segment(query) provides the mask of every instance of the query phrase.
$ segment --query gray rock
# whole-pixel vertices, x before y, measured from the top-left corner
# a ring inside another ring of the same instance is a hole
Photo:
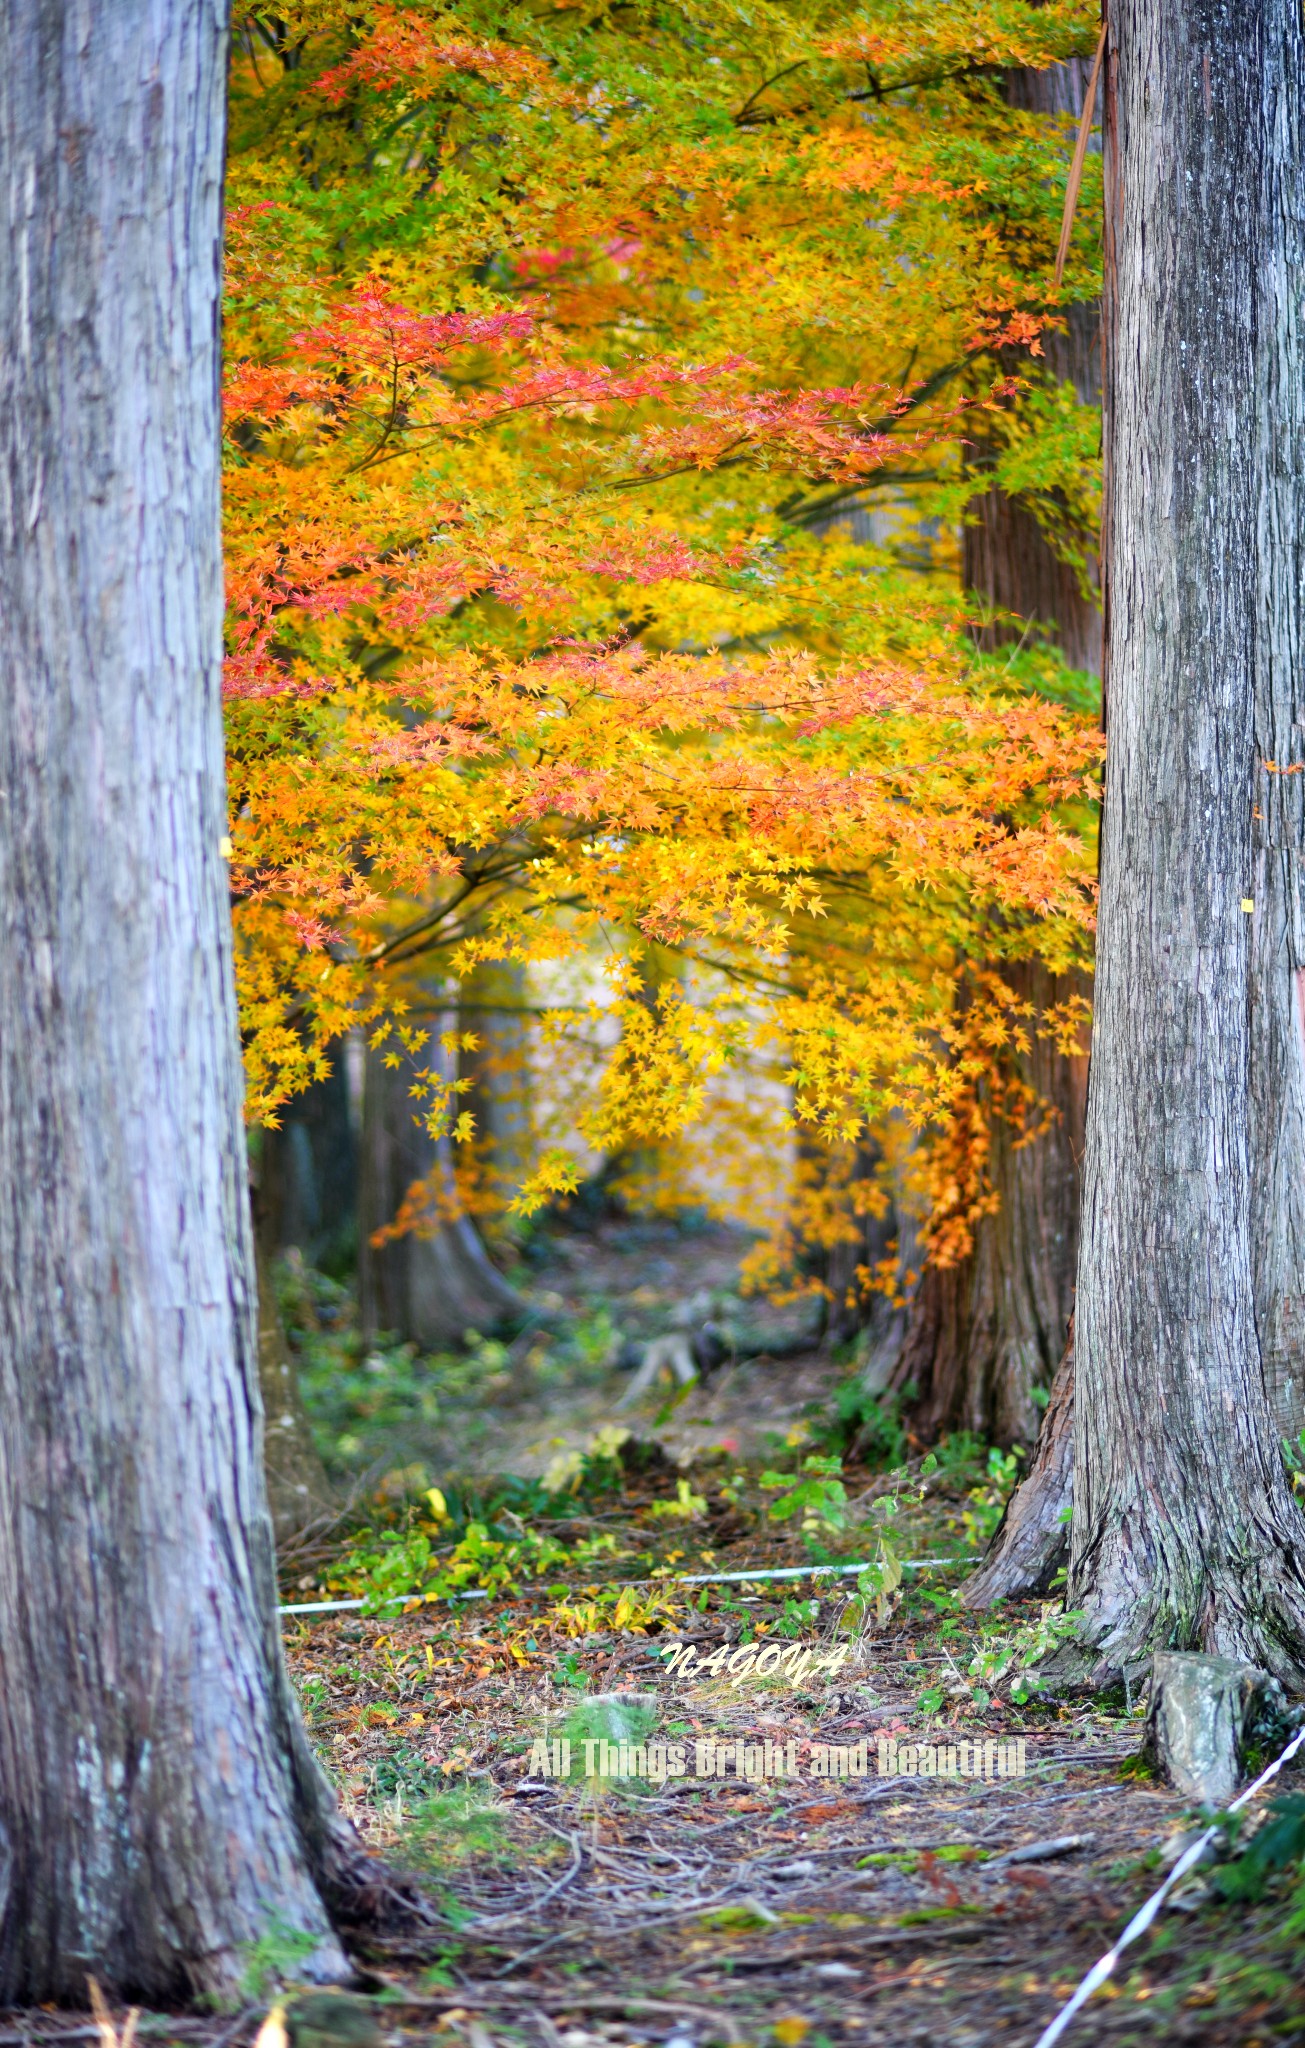
[[[1157,1652],[1154,1658],[1145,1750],[1167,1781],[1194,1802],[1224,1808],[1237,1791],[1243,1754],[1252,1735],[1283,1720],[1286,1703],[1279,1682],[1258,1667],[1226,1658],[1183,1652]]]

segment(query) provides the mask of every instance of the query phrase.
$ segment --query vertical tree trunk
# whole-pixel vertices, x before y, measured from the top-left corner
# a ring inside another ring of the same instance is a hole
[[[264,1476],[275,1536],[280,1544],[329,1518],[338,1511],[331,1484],[316,1445],[277,1302],[271,1260],[256,1228],[257,1333],[260,1392],[264,1416]]]
[[[997,1204],[973,1224],[971,1250],[951,1266],[925,1265],[891,1383],[906,1398],[912,1426],[926,1442],[960,1429],[1000,1442],[1033,1444],[1040,1423],[1032,1392],[1049,1384],[1064,1350],[1076,1269],[1086,1058],[1064,1054],[1045,1037],[1033,1033],[1028,1052],[1002,1049],[1002,1081],[1007,1089],[1026,1090],[1047,1109],[1038,1135],[1024,1139],[990,1088],[982,1088],[976,1110],[984,1117],[988,1139],[987,1179]],[[1081,990],[1080,977],[1053,977],[1038,961],[1008,967],[1003,974],[1017,996],[1041,1012]]]
[[[357,1151],[351,1119],[342,1046],[330,1074],[290,1100],[283,1111],[279,1129],[263,1128],[259,1134],[253,1209],[257,1283],[260,1387],[265,1418],[265,1476],[275,1535],[280,1544],[331,1517],[338,1505],[316,1444],[278,1304],[274,1276],[275,1255],[296,1248],[313,1263],[351,1252],[357,1241]]]
[[[412,1091],[412,1062],[387,1067],[382,1051],[369,1048],[365,1072],[360,1200],[360,1310],[362,1326],[370,1335],[384,1330],[428,1348],[461,1343],[469,1331],[485,1332],[522,1313],[521,1299],[496,1269],[457,1195],[450,1140],[430,1138]],[[419,1225],[376,1245],[373,1237],[393,1225],[419,1182]],[[422,1049],[421,1061],[430,1060],[429,1048]]]
[[[1258,747],[1280,735],[1283,767],[1301,760],[1301,739],[1285,718],[1299,646],[1302,523],[1301,166],[1305,43],[1297,0],[1230,7],[1203,0],[1113,0],[1108,69],[1108,741],[1099,940],[1076,1333],[1077,1398],[1070,1603],[1083,1610],[1100,1671],[1123,1668],[1161,1644],[1248,1657],[1291,1679],[1305,1671],[1305,1521],[1286,1484],[1269,1399],[1256,1291],[1257,1113],[1269,1081],[1249,1026],[1258,988],[1272,980],[1285,1021],[1293,993],[1298,800],[1284,801]],[[1280,1064],[1302,1052],[1283,1021],[1274,1041]]]
[[[1073,1324],[1051,1390],[1027,1476],[1012,1496],[980,1568],[961,1588],[961,1604],[980,1609],[1003,1599],[1048,1592],[1068,1559],[1069,1541],[1068,1514],[1072,1502],[1074,1361]]]
[[[1042,1135],[1024,1144],[1000,1112],[988,1116],[988,1177],[997,1205],[974,1224],[972,1252],[949,1267],[925,1265],[891,1383],[906,1396],[912,1427],[927,1441],[963,1428],[1006,1444],[1033,1442],[1039,1427],[1032,1391],[1048,1386],[1064,1348],[1076,1267],[1086,1063],[1040,1040],[1029,1055],[1002,1055],[1006,1082],[1032,1087],[1053,1112]],[[972,504],[963,535],[964,585],[991,606],[1051,633],[1070,665],[1101,673],[1102,619],[1095,599],[1082,593],[1076,572],[1059,560],[1030,509],[994,487]],[[1096,303],[1069,306],[1066,332],[1049,331],[1044,338],[1047,373],[1093,404],[1100,395],[1100,312]],[[1005,96],[1012,107],[1047,116],[1081,113],[1090,70],[1089,60],[1073,60],[1042,71],[1019,69],[1007,74]],[[1036,962],[1005,971],[1017,994],[1041,1007],[1089,988],[1086,976],[1060,983]],[[1015,624],[980,628],[975,638],[989,648],[1018,640],[1024,628]]]
[[[259,1237],[270,1256],[296,1246],[312,1265],[334,1270],[353,1262],[357,1240],[358,1148],[351,1114],[343,1044],[336,1044],[331,1072],[286,1102],[279,1114],[279,1129],[265,1128],[260,1133],[258,1183]]]
[[[322,1897],[357,1854],[306,1747],[280,1659],[271,1535],[263,1489],[253,1286],[226,882],[221,741],[217,367],[226,12],[217,0],[122,0],[87,7],[7,0],[0,22],[0,717],[0,1771],[0,2004],[85,1999],[86,1973],[152,2002],[231,1992],[271,1917],[317,1938],[310,1967],[329,1977],[346,1969]]]
[[[530,1170],[531,1118],[528,1016],[529,994],[526,969],[520,962],[490,962],[477,967],[459,986],[458,1029],[479,1039],[477,1048],[459,1053],[459,1076],[470,1084],[459,1105],[474,1116],[476,1156],[495,1199],[506,1202],[514,1196]]]

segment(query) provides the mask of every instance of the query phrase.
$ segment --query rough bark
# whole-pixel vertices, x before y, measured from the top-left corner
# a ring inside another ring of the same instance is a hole
[[[1069,1531],[1066,1515],[1072,1501],[1074,1351],[1072,1324],[1070,1334],[1053,1382],[1034,1453],[1025,1478],[1013,1494],[978,1571],[960,1589],[961,1604],[973,1608],[985,1607],[1001,1600],[1051,1591],[1053,1581],[1068,1561]]]
[[[464,979],[459,990],[458,1029],[479,1039],[476,1049],[463,1049],[459,1055],[459,1076],[470,1084],[460,1101],[460,1109],[469,1110],[476,1121],[475,1145],[486,1179],[497,1198],[506,1202],[516,1193],[529,1171],[531,1128],[527,975],[523,964],[492,962],[480,966]]]
[[[391,1332],[424,1347],[460,1344],[470,1331],[485,1332],[523,1314],[523,1302],[493,1265],[474,1225],[458,1201],[449,1139],[431,1139],[412,1091],[411,1062],[386,1067],[382,1052],[369,1048],[364,1080],[359,1270],[361,1322],[366,1333]],[[393,1224],[415,1183],[423,1183],[425,1222],[377,1245],[373,1236]]]
[[[334,1516],[339,1506],[315,1442],[278,1306],[271,1262],[261,1237],[255,1232],[258,1314],[257,1331],[260,1392],[264,1416],[264,1476],[274,1531],[279,1544]]]
[[[1287,1679],[1305,1671],[1305,1520],[1286,1486],[1265,1376],[1275,1341],[1259,1316],[1254,1220],[1265,1199],[1257,1123],[1302,1041],[1289,1030],[1297,955],[1298,801],[1265,766],[1260,748],[1273,735],[1280,766],[1300,760],[1300,736],[1287,723],[1299,647],[1302,524],[1301,165],[1305,41],[1295,0],[1232,7],[1215,0],[1114,0],[1107,65],[1107,759],[1101,898],[1076,1331],[1077,1408],[1069,1604],[1083,1610],[1099,1673],[1127,1667],[1155,1647],[1197,1648],[1258,1663]],[[1276,1035],[1252,1033],[1250,1021],[1266,981],[1275,993]],[[1263,1044],[1276,1045],[1277,1074],[1266,1068]]]
[[[299,1251],[313,1264],[337,1263],[356,1248],[358,1187],[357,1154],[342,1046],[330,1074],[290,1100],[281,1113],[280,1127],[260,1130],[253,1204],[258,1290],[258,1349],[261,1393],[265,1417],[265,1477],[276,1538],[282,1544],[331,1518],[339,1505],[316,1445],[278,1305],[273,1272],[274,1258],[283,1251]]]
[[[950,1266],[925,1265],[890,1385],[906,1399],[913,1429],[927,1442],[951,1431],[968,1430],[1007,1445],[1034,1442],[1040,1424],[1032,1390],[1049,1385],[1062,1354],[1073,1304],[1087,1059],[1061,1053],[1047,1038],[1033,1034],[1028,1052],[1002,1051],[1008,1081],[1021,1083],[1047,1108],[1040,1135],[1026,1141],[987,1096],[981,1103],[991,1139],[986,1173],[999,1205],[975,1221],[971,1252]],[[1017,995],[1041,1011],[1081,990],[1078,978],[1055,977],[1034,961],[1005,971]]]
[[[972,1252],[950,1267],[926,1265],[913,1302],[891,1384],[906,1396],[912,1427],[925,1442],[961,1429],[1007,1444],[1032,1442],[1039,1425],[1031,1391],[1048,1386],[1064,1347],[1076,1266],[1086,1062],[1060,1053],[1043,1039],[1028,1056],[1011,1057],[1011,1078],[1031,1084],[1052,1112],[1044,1136],[1020,1146],[1001,1115],[991,1117],[988,1178],[999,1200],[995,1212],[977,1219]],[[972,503],[963,535],[963,580],[987,604],[1038,626],[1076,667],[1101,673],[1102,621],[1098,604],[1082,592],[1076,572],[1059,560],[1030,509],[994,487]],[[1101,395],[1100,308],[1094,303],[1068,306],[1065,331],[1049,330],[1044,338],[1046,372],[1091,404]],[[1081,114],[1091,62],[1073,60],[1045,70],[1013,69],[1005,79],[1005,96],[1011,107],[1046,116]],[[1072,992],[1034,964],[1007,971],[1018,992],[1042,1006]],[[1025,627],[1007,623],[977,630],[978,644],[992,647],[1018,640]],[[1026,357],[1010,366],[1027,376],[1031,367]],[[1074,992],[1087,993],[1087,977],[1078,977]]]
[[[357,1850],[309,1753],[281,1662],[271,1532],[263,1491],[253,1287],[226,880],[219,688],[221,604],[217,394],[220,220],[226,25],[220,0],[158,0],[85,7],[7,0],[0,26],[0,792],[0,1953],[0,2004],[85,1999],[86,1976],[154,2003],[231,1992],[271,1916],[318,1939],[309,1968],[329,1977],[347,1968],[321,1895],[352,1868]]]
[[[335,1047],[332,1071],[290,1100],[281,1108],[279,1129],[264,1128],[259,1137],[259,1237],[270,1256],[296,1246],[311,1264],[333,1270],[352,1263],[357,1239],[358,1149],[350,1108],[343,1046]]]

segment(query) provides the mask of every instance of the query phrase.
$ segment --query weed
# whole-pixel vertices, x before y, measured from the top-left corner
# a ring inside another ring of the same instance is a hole
[[[791,1639],[798,1637],[815,1625],[819,1617],[819,1603],[815,1598],[797,1599],[787,1595],[784,1599],[782,1615],[774,1625],[774,1633]]]
[[[642,1744],[655,1729],[658,1717],[656,1707],[635,1695],[627,1699],[610,1695],[600,1695],[579,1703],[568,1716],[561,1729],[562,1737],[570,1741],[573,1751],[578,1751],[586,1740],[605,1740],[610,1743]]]
[[[1006,1454],[994,1447],[988,1452],[987,1481],[970,1489],[967,1496],[970,1505],[962,1514],[962,1523],[976,1549],[986,1548],[1002,1517],[1007,1501],[1017,1482],[1019,1460],[1024,1455],[1020,1449]]]
[[[419,1867],[440,1871],[478,1857],[500,1860],[508,1851],[505,1814],[493,1791],[477,1782],[436,1792],[414,1804],[402,1828],[403,1845],[412,1861]]]
[[[873,1468],[889,1469],[904,1462],[907,1454],[906,1433],[893,1399],[870,1394],[859,1376],[845,1381],[835,1395],[832,1411],[814,1425],[817,1441],[829,1452],[843,1458],[855,1458]]]
[[[396,1795],[410,1807],[438,1789],[442,1782],[439,1769],[420,1753],[405,1745],[400,1745],[382,1755],[369,1770],[370,1791],[377,1797],[393,1799]]]
[[[269,1917],[264,1933],[245,1949],[245,1967],[240,1984],[242,1998],[246,2004],[265,2004],[275,1990],[299,1980],[302,1968],[320,1947],[320,1935],[293,1927],[278,1915],[274,1914]]]
[[[1010,1698],[1021,1706],[1042,1687],[1034,1668],[1059,1644],[1073,1638],[1084,1616],[1078,1611],[1058,1613],[1054,1602],[1041,1603],[1039,1620],[988,1635],[975,1653],[969,1667],[969,1678],[975,1682],[975,1703],[979,1705],[979,1691],[983,1694],[982,1705],[986,1709],[991,1691],[1013,1670],[1016,1674],[1010,1685]]]
[[[759,1483],[763,1490],[778,1492],[778,1497],[768,1505],[766,1512],[770,1520],[783,1521],[800,1516],[803,1535],[810,1541],[823,1529],[837,1534],[845,1527],[847,1519],[847,1495],[840,1477],[841,1459],[808,1455],[798,1473],[762,1472]]]
[[[1263,1896],[1271,1878],[1305,1863],[1305,1795],[1294,1794],[1278,1799],[1269,1810],[1263,1822],[1234,1861],[1217,1869],[1214,1879],[1217,1888],[1225,1898],[1256,1901]],[[1298,1894],[1299,1912],[1291,1917],[1295,1932],[1305,1927],[1305,1885]]]
[[[589,1675],[582,1670],[573,1651],[567,1651],[554,1667],[553,1674],[554,1682],[580,1691],[586,1691],[590,1684]]]
[[[298,1680],[296,1688],[304,1718],[310,1729],[318,1725],[326,1712],[328,1705],[325,1680],[318,1676],[309,1676]]]
[[[541,1619],[545,1625],[556,1627],[576,1638],[597,1634],[608,1629],[627,1630],[644,1634],[650,1625],[674,1621],[679,1611],[677,1603],[655,1590],[635,1587],[595,1589],[585,1601],[558,1600]]]
[[[432,1506],[425,1519],[414,1519],[405,1531],[388,1530],[366,1536],[345,1557],[330,1581],[332,1587],[363,1595],[365,1614],[376,1614],[406,1601],[439,1601],[471,1586],[495,1592],[512,1591],[520,1578],[536,1578],[561,1570],[580,1572],[598,1556],[615,1549],[615,1538],[605,1534],[568,1547],[549,1534],[538,1532],[514,1517],[517,1532],[509,1540],[493,1536],[485,1522],[469,1521],[460,1540],[441,1556],[435,1545],[447,1539],[448,1508],[441,1494],[439,1508]]]
[[[704,1496],[693,1493],[688,1480],[682,1477],[677,1482],[677,1493],[675,1499],[659,1501],[652,1504],[649,1511],[653,1517],[672,1517],[687,1520],[699,1519],[706,1514],[707,1502]]]

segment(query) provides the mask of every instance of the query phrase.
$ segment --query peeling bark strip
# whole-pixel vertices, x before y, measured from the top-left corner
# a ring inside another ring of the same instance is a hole
[[[255,1325],[226,878],[218,847],[225,828],[219,699],[218,308],[226,16],[221,0],[5,0],[0,19],[0,1031],[0,2004],[83,2000],[89,1971],[108,1989],[157,2004],[198,1992],[229,1994],[270,1915],[317,1936],[320,1972],[346,1968],[320,1893],[346,1882],[357,1853],[309,1756],[280,1659],[270,1530],[262,1486]]]
[[[1300,762],[1301,534],[1305,530],[1302,139],[1305,134],[1305,39],[1296,0],[1112,0],[1107,101],[1108,739],[1101,902],[1076,1329],[1077,1406],[1070,1595],[1106,1668],[1138,1660],[1148,1646],[1200,1647],[1297,1678],[1305,1667],[1305,1522],[1286,1485],[1265,1377],[1285,1342],[1262,1314],[1265,1204],[1302,1199],[1264,1171],[1266,1150],[1291,1181],[1302,1073],[1292,994],[1299,956],[1300,778],[1266,775],[1262,761]]]

